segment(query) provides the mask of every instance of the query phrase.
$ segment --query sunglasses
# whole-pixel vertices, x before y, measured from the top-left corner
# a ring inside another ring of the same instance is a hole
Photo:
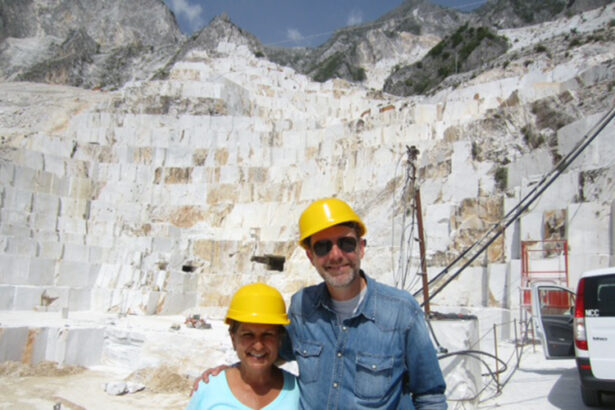
[[[319,257],[323,257],[327,255],[333,248],[333,241],[327,239],[318,241],[313,244],[312,248],[315,254]],[[337,247],[342,251],[346,253],[354,252],[357,246],[357,239],[353,237],[341,237],[336,240]]]

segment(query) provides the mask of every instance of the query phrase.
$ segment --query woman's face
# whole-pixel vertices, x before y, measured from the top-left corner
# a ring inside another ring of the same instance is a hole
[[[231,336],[234,348],[242,364],[254,369],[268,369],[277,360],[281,339],[280,325],[246,323],[240,322],[235,332],[231,332]]]

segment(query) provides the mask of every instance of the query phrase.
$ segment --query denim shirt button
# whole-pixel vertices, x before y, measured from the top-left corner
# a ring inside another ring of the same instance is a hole
[[[333,385],[334,388],[338,388],[338,383],[336,382],[334,382]]]
[[[338,352],[337,355],[337,357],[342,357],[342,353],[340,352]]]
[[[343,326],[342,329],[343,331],[347,331],[347,327],[345,326]]]
[[[375,369],[374,370],[378,367],[375,365],[370,366],[373,368],[371,369]]]

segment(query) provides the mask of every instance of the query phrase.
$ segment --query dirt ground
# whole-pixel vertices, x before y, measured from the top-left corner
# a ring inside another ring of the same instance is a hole
[[[170,368],[164,367],[153,369],[144,369],[129,375],[121,375],[111,370],[99,369],[88,369],[70,366],[59,368],[56,363],[42,362],[35,366],[14,362],[2,362],[0,366],[0,409],[122,409],[183,409],[187,405],[193,380],[179,374]],[[114,381],[129,381],[144,384],[146,389],[138,392],[115,396],[107,393],[104,389],[105,384]]]

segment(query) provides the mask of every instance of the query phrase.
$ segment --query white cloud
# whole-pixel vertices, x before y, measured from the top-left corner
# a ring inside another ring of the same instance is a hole
[[[301,41],[304,37],[297,29],[288,28],[290,29],[287,29],[287,38],[292,41],[297,42]]]
[[[188,21],[189,25],[193,30],[201,28],[204,24],[202,14],[202,7],[198,4],[192,4],[187,0],[169,0],[169,7],[171,8],[178,19],[182,16],[184,18]]]
[[[363,20],[363,15],[361,11],[353,8],[347,18],[347,25],[354,25],[361,24]]]

